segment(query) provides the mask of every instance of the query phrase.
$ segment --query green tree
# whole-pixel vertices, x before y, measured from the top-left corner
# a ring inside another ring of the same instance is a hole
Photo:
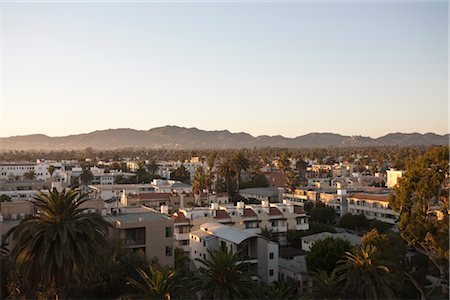
[[[248,170],[250,166],[250,162],[248,158],[244,156],[243,152],[237,152],[236,154],[232,156],[231,160],[231,164],[236,174],[236,190],[238,195],[239,195],[240,185],[241,176],[241,172],[244,171]]]
[[[395,281],[390,270],[386,265],[384,261],[376,259],[376,247],[370,246],[364,246],[345,253],[345,258],[339,261],[342,265],[338,267],[338,271],[342,273],[342,278],[344,281],[344,293],[357,298],[370,299],[391,299],[395,298],[394,289],[395,285]]]
[[[23,178],[28,180],[32,180],[36,179],[36,174],[34,170],[30,170],[32,171],[29,171],[23,174]]]
[[[181,165],[181,166],[175,169],[170,175],[170,179],[180,181],[187,184],[190,184],[190,174],[188,170],[183,166],[185,165]]]
[[[336,268],[329,274],[323,270],[319,269],[310,273],[313,279],[313,295],[314,299],[335,299],[339,298],[341,290],[342,277],[338,273]]]
[[[127,299],[161,299],[170,300],[175,292],[182,289],[183,282],[179,280],[176,271],[167,267],[160,269],[154,265],[150,265],[149,272],[147,272],[139,268],[136,270],[140,277],[139,279],[129,278],[129,284],[135,288],[138,292],[127,297]]]
[[[342,258],[344,254],[352,249],[350,242],[337,238],[328,237],[326,238],[315,242],[310,251],[306,256],[306,260],[308,271],[313,272],[311,271],[323,270],[327,272],[327,274],[331,274],[333,270],[336,266],[338,261]]]
[[[5,195],[4,194],[0,195],[0,202],[11,202],[12,200],[10,196],[9,195]]]
[[[77,190],[64,190],[60,192],[55,189],[47,193],[39,192],[35,198],[34,204],[37,210],[37,214],[24,219],[7,233],[15,242],[15,246],[11,253],[16,265],[24,279],[31,285],[40,285],[55,286],[56,290],[55,294],[62,297],[68,288],[82,278],[87,278],[92,273],[96,258],[107,247],[105,236],[110,225],[99,215],[95,213],[87,213],[80,206],[87,200],[80,196]]]
[[[156,159],[154,159],[149,162],[146,167],[149,172],[154,176],[159,169],[158,160]]]
[[[430,150],[415,160],[407,162],[406,174],[400,178],[389,199],[390,206],[400,214],[398,225],[402,238],[409,244],[428,256],[432,262],[439,271],[442,290],[443,294],[448,295],[449,259],[449,192],[448,188],[449,168],[449,147],[437,147]]]
[[[53,177],[53,175],[56,170],[54,166],[50,165],[47,169],[47,170],[50,175],[50,177]]]
[[[94,178],[94,177],[91,171],[87,168],[83,168],[82,172],[80,176],[80,178],[81,184],[86,185],[90,184]]]
[[[233,164],[232,160],[230,158],[226,158],[218,167],[218,174],[224,179],[228,194],[231,197],[233,197],[235,192],[232,188],[231,179],[236,176],[236,173]]]
[[[359,231],[364,228],[365,228],[369,225],[369,221],[367,219],[364,214],[354,215],[350,213],[348,213],[341,217],[341,218],[339,222],[339,226],[343,228]]]
[[[199,268],[200,276],[198,289],[202,292],[204,297],[208,299],[237,299],[250,298],[255,296],[255,284],[251,277],[253,275],[248,269],[248,265],[244,263],[240,263],[240,256],[238,252],[234,253],[230,250],[225,249],[221,249],[217,251],[207,251],[211,259],[205,259],[195,258],[202,266]]]
[[[295,299],[296,285],[292,282],[274,281],[274,282],[268,285],[262,285],[262,299]]]
[[[333,224],[336,218],[336,214],[335,209],[329,206],[317,207],[317,206],[313,208],[309,211],[311,221],[323,223],[328,224]]]

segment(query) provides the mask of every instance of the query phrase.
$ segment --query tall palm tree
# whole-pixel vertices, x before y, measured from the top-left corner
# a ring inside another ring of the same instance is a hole
[[[6,234],[15,240],[16,244],[12,251],[12,256],[24,279],[30,283],[54,285],[56,289],[56,296],[61,296],[74,281],[90,274],[94,267],[97,255],[106,248],[106,235],[109,225],[98,213],[85,213],[85,209],[79,207],[87,200],[74,189],[58,191],[54,189],[47,193],[39,192],[35,198],[34,204],[37,210],[36,215],[26,217]]]
[[[129,284],[138,290],[138,293],[128,296],[127,299],[161,299],[170,300],[172,297],[174,292],[182,288],[180,279],[179,281],[175,270],[168,268],[159,269],[154,265],[150,265],[149,273],[139,268],[136,270],[140,277],[139,280],[131,278],[127,279]]]
[[[201,263],[202,266],[199,268],[200,277],[198,289],[203,293],[204,298],[211,299],[240,299],[252,297],[255,297],[255,283],[251,278],[254,274],[248,270],[248,265],[240,262],[240,256],[238,252],[233,253],[231,250],[223,249],[216,251],[208,251],[210,259],[204,259],[196,258],[195,260]]]
[[[319,270],[311,272],[313,280],[313,295],[315,299],[334,299],[338,298],[343,278],[339,276],[337,268],[335,268],[330,275],[324,270],[319,269]]]
[[[343,265],[338,267],[338,272],[342,272],[342,280],[344,280],[344,293],[350,293],[358,298],[373,299],[391,299],[395,297],[393,289],[395,282],[394,278],[388,267],[384,263],[382,260],[376,261],[377,248],[370,245],[366,245],[356,249],[351,252],[346,252],[344,256],[346,258],[338,262]]]
[[[250,165],[250,162],[248,158],[246,158],[242,152],[237,152],[231,159],[231,163],[236,173],[236,179],[237,193],[239,196],[240,182],[241,172],[249,169]]]
[[[279,299],[277,300],[285,299],[295,299],[296,285],[296,284],[292,282],[276,281],[269,285],[263,285],[262,288],[262,292],[263,294],[261,298],[266,299]]]
[[[220,176],[224,178],[227,189],[228,194],[231,198],[231,193],[230,182],[233,177],[236,176],[235,168],[234,167],[233,162],[230,158],[226,158],[218,167],[217,171]]]

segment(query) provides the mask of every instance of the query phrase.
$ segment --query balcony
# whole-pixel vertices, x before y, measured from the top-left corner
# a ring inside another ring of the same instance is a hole
[[[309,229],[309,225],[308,223],[305,223],[301,224],[297,224],[296,227],[297,230],[307,230]]]
[[[189,233],[174,233],[174,239],[177,240],[189,240]]]
[[[273,227],[272,228],[273,232],[287,232],[287,226],[275,226]]]
[[[145,246],[145,239],[137,239],[139,240],[131,239],[124,239],[123,241],[124,245],[129,247],[132,246]]]

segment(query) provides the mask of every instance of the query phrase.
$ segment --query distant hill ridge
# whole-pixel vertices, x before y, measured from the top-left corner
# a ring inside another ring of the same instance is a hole
[[[449,134],[441,135],[430,133],[423,134],[417,133],[391,133],[378,138],[359,136],[345,136],[333,133],[311,133],[293,138],[287,138],[279,135],[273,136],[264,135],[255,137],[245,132],[233,133],[227,130],[206,131],[195,128],[189,128],[174,126],[165,126],[146,130],[138,130],[126,128],[101,130],[83,134],[55,137],[38,134],[0,138],[0,149],[7,150],[60,150],[64,149],[71,150],[83,149],[89,147],[96,149],[115,149],[129,147],[162,148],[172,149],[233,148],[272,147],[304,148],[321,147],[344,147],[353,146],[357,147],[368,146],[396,145],[401,146],[424,145],[447,145],[449,141]]]

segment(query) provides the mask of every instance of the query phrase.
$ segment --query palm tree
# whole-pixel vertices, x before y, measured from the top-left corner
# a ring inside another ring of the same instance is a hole
[[[342,278],[343,277],[339,276],[337,268],[335,268],[330,275],[324,270],[319,269],[319,270],[311,272],[313,280],[313,284],[314,288],[313,291],[313,295],[315,299],[336,299],[339,295],[339,291],[341,287]]]
[[[50,165],[47,169],[47,170],[50,175],[50,177],[53,177],[53,175],[56,170],[56,168],[54,166]]]
[[[255,297],[255,283],[251,278],[254,274],[248,270],[248,265],[244,263],[240,263],[240,256],[238,252],[233,253],[231,250],[223,249],[216,251],[207,251],[211,259],[204,259],[196,258],[195,260],[199,262],[202,265],[199,270],[200,276],[199,285],[197,289],[203,292],[204,297],[210,299],[242,299],[244,298]]]
[[[136,270],[140,277],[139,280],[129,278],[128,284],[129,284],[138,290],[138,294],[129,295],[126,299],[161,299],[170,300],[174,292],[182,287],[181,284],[183,283],[176,277],[178,277],[175,270],[168,268],[159,269],[154,265],[150,265],[150,269],[148,273],[143,270],[139,268]]]
[[[276,281],[269,285],[263,285],[263,290],[262,288],[263,295],[262,299],[295,299],[296,285],[292,282]]]
[[[154,159],[146,166],[148,171],[154,176],[155,174],[159,169],[158,160],[156,159]]]
[[[65,189],[60,192],[54,189],[47,193],[39,192],[35,198],[34,204],[37,210],[36,215],[26,217],[15,227],[8,232],[6,236],[12,236],[16,243],[12,251],[12,256],[24,279],[33,284],[53,285],[56,289],[55,293],[56,297],[63,295],[66,290],[74,281],[90,274],[94,267],[97,255],[106,248],[106,235],[109,225],[101,216],[95,213],[85,213],[85,209],[79,207],[88,200],[80,195],[78,190],[71,189],[67,191]]]
[[[395,282],[391,272],[387,266],[382,263],[386,263],[382,260],[376,261],[377,248],[370,245],[366,245],[356,249],[351,252],[346,252],[344,256],[346,258],[338,262],[342,265],[337,268],[338,272],[342,272],[342,280],[344,280],[344,293],[350,293],[358,298],[373,299],[382,299],[384,298],[391,299],[395,297],[393,286]]]
[[[230,184],[231,178],[232,178],[237,175],[236,174],[232,160],[230,158],[226,158],[218,167],[217,171],[220,176],[224,178],[227,189],[228,194],[231,198],[231,191]]]
[[[236,177],[237,193],[239,196],[240,182],[241,172],[249,169],[250,165],[250,161],[244,156],[242,152],[237,152],[231,159],[231,163],[236,173]]]

